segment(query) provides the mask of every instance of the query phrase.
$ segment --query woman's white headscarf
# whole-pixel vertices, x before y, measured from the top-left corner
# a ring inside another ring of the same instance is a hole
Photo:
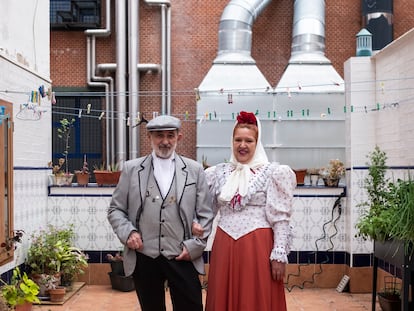
[[[219,200],[230,202],[236,194],[239,194],[242,198],[247,194],[248,190],[249,181],[252,174],[251,169],[255,170],[254,169],[269,162],[263,146],[261,142],[261,125],[260,120],[256,117],[257,124],[258,130],[258,137],[255,152],[253,157],[249,163],[245,164],[239,163],[234,156],[233,143],[234,128],[238,124],[237,120],[233,128],[233,132],[231,142],[231,156],[229,162],[235,166],[234,171],[230,175],[222,189]]]

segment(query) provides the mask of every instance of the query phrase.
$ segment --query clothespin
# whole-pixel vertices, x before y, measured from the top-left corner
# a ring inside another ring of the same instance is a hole
[[[233,104],[232,94],[228,94],[228,104]]]
[[[129,128],[130,124],[130,117],[127,117],[126,121],[128,121],[126,123]]]
[[[87,114],[90,114],[91,109],[91,105],[89,102],[87,105]]]
[[[52,92],[51,103],[51,104],[55,105],[57,101],[56,102],[55,92]]]
[[[80,120],[82,113],[82,109],[79,109],[78,117]]]
[[[39,93],[42,98],[44,98],[46,96],[44,88],[44,85],[41,85],[38,90],[39,90]]]
[[[200,96],[198,88],[194,88],[195,95],[196,101],[199,101],[200,100]]]
[[[103,120],[102,119],[105,113],[103,110],[98,118],[99,120]]]

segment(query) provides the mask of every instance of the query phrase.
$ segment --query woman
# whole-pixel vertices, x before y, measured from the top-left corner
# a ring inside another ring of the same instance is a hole
[[[253,113],[241,111],[233,130],[231,161],[207,168],[207,178],[214,200],[215,211],[220,213],[210,260],[209,278],[206,302],[206,311],[279,311],[286,310],[286,305],[283,280],[285,273],[285,266],[288,261],[289,245],[291,237],[290,219],[293,191],[296,185],[295,173],[287,166],[269,162],[260,140],[260,123]]]

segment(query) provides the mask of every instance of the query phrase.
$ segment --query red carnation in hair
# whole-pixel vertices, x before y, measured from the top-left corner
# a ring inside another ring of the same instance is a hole
[[[250,124],[257,125],[257,121],[255,116],[253,113],[249,112],[241,111],[237,117],[237,122],[240,123],[245,123]]]

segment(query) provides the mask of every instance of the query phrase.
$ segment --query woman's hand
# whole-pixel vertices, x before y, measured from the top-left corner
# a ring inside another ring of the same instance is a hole
[[[283,281],[283,280],[285,276],[285,271],[286,263],[279,262],[275,260],[272,260],[271,263],[271,267],[272,279],[276,281]]]

